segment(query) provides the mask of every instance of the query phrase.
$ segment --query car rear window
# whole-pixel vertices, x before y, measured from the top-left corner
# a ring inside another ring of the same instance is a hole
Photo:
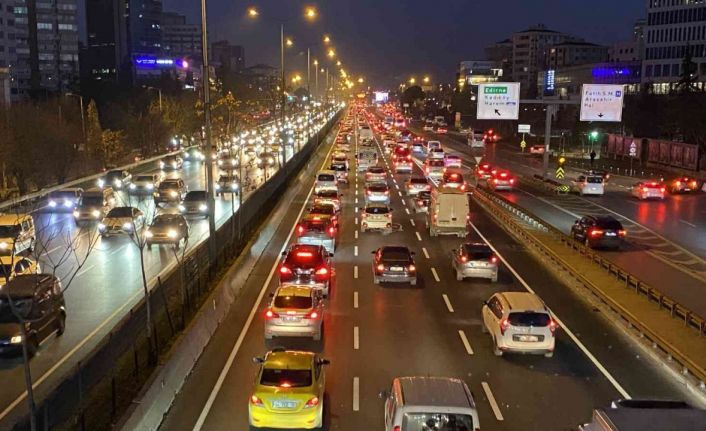
[[[401,261],[406,262],[410,260],[410,256],[408,251],[400,249],[384,249],[382,252],[382,259],[389,261]]]
[[[546,313],[536,312],[516,312],[509,314],[508,319],[509,323],[513,326],[527,327],[531,326],[536,327],[544,327],[549,325],[551,320],[550,316]]]
[[[338,198],[338,192],[335,190],[323,190],[318,193],[317,194],[318,197],[327,198]]]
[[[130,207],[117,207],[112,209],[111,209],[107,216],[110,217],[119,217],[121,218],[132,217],[132,208]]]
[[[378,184],[373,184],[368,187],[369,190],[375,192],[383,192],[388,190],[388,188],[386,185]]]
[[[302,370],[282,369],[264,368],[261,375],[260,384],[266,386],[289,387],[304,387],[311,386],[312,382],[312,377],[311,370]]]
[[[469,245],[467,243],[464,247],[464,252],[473,260],[485,260],[489,259],[495,255],[489,247]]]
[[[135,182],[152,182],[154,181],[154,177],[152,176],[137,176],[135,180],[137,181]]]
[[[385,172],[383,168],[381,167],[372,167],[368,168],[368,171],[372,173],[383,173]]]
[[[312,307],[313,302],[311,297],[307,296],[291,296],[277,295],[274,300],[274,306],[278,308],[308,309]]]
[[[429,166],[434,167],[444,167],[444,162],[439,160],[431,160],[429,161],[428,162]]]
[[[300,224],[308,231],[325,232],[327,223],[322,220],[303,220]]]
[[[617,230],[622,229],[622,226],[620,222],[616,220],[604,219],[599,219],[597,222],[597,226],[604,229],[613,229]]]
[[[433,430],[456,431],[469,431],[474,429],[473,419],[470,415],[466,415],[457,413],[416,413],[405,413],[403,419],[402,429],[406,431],[422,431]]]
[[[167,180],[160,183],[159,188],[161,190],[173,189],[178,187],[179,183],[176,181],[171,181]]]
[[[319,174],[318,177],[318,181],[323,181],[330,182],[335,181],[335,176],[331,174]]]
[[[590,176],[585,178],[587,183],[595,184],[599,184],[603,183],[603,177],[601,176]]]
[[[370,207],[366,207],[366,213],[371,214],[387,214],[390,212],[389,208],[385,207],[374,206]]]
[[[316,248],[312,247],[313,248],[305,248],[291,251],[287,256],[286,263],[299,267],[306,268],[310,268],[318,266],[323,263],[320,255]]]

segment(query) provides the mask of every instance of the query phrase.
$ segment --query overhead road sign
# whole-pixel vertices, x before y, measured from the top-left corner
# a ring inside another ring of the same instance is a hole
[[[527,124],[518,124],[518,133],[530,133],[531,129],[531,125]]]
[[[580,117],[580,121],[613,122],[620,122],[622,118],[624,86],[622,85],[584,84],[582,87],[582,93]]]
[[[519,116],[519,109],[520,83],[487,83],[478,85],[477,106],[477,119],[482,120],[517,120]]]

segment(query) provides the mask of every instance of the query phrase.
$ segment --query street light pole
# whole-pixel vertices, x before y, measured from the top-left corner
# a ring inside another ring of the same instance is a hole
[[[204,112],[206,148],[206,156],[205,160],[206,174],[206,183],[209,229],[209,253],[210,261],[214,263],[216,256],[216,249],[215,202],[213,178],[213,149],[211,137],[210,108],[210,76],[208,57],[207,23],[206,14],[206,0],[201,0],[202,49],[203,66],[202,78],[204,105]],[[160,107],[161,105],[161,91],[160,93]]]
[[[310,48],[307,48],[307,92],[309,97],[311,97],[310,86]]]

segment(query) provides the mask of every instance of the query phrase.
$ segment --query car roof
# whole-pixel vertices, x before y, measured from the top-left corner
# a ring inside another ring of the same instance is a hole
[[[312,295],[313,289],[312,287],[303,285],[286,284],[280,286],[276,291],[275,296],[298,297],[309,297]]]
[[[546,306],[537,295],[527,292],[501,292],[500,294],[508,304],[511,310],[517,310],[521,311],[530,310],[534,310],[538,311],[542,310],[546,310]]]
[[[335,175],[335,172],[331,170],[320,170],[317,175],[326,174],[331,175]]]
[[[309,213],[311,214],[306,214],[302,217],[302,221],[320,221],[325,222],[330,221],[331,217],[331,215],[327,214],[319,214],[317,213],[313,214]]]
[[[311,369],[312,360],[315,355],[313,352],[309,352],[290,350],[278,351],[280,350],[268,352],[262,367],[268,368],[281,369],[297,369],[302,370]]]
[[[410,253],[410,249],[408,247],[404,246],[382,246],[384,247],[380,247],[380,251],[384,253],[385,252],[399,252]]]
[[[14,225],[20,223],[28,217],[32,217],[28,214],[21,213],[19,214],[0,214],[0,225]]]
[[[454,378],[438,377],[421,377],[404,377],[398,378],[404,405],[431,406],[448,407],[467,408],[473,406],[473,402],[469,397],[465,384],[462,380]]]
[[[464,243],[463,245],[466,250],[473,251],[492,251],[492,250],[488,244],[480,242],[474,242],[472,243]]]

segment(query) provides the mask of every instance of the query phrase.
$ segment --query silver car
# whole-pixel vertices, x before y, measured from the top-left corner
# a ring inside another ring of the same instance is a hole
[[[365,175],[365,183],[374,182],[383,182],[387,180],[387,172],[383,167],[379,166],[371,166],[366,169]]]
[[[323,319],[323,303],[321,290],[310,286],[291,284],[285,284],[277,288],[274,294],[271,294],[272,299],[268,308],[265,313],[265,339],[271,339],[275,337],[310,337],[316,340],[320,340],[322,335]]]
[[[128,189],[129,194],[152,194],[156,188],[158,188],[160,181],[160,176],[156,174],[148,174],[144,175],[139,175],[135,176],[133,181],[129,184]]]
[[[458,249],[452,250],[452,265],[456,275],[456,279],[460,281],[466,278],[484,278],[489,279],[493,282],[497,282],[498,278],[498,260],[490,247],[484,243],[465,243],[460,245]]]
[[[365,200],[366,204],[374,202],[381,203],[388,205],[390,204],[390,193],[387,184],[383,183],[373,183],[366,186],[365,191]]]
[[[408,196],[417,196],[421,192],[426,191],[431,192],[431,185],[425,177],[412,177],[405,182],[405,191]]]
[[[361,232],[365,232],[367,230],[390,230],[392,227],[392,209],[387,206],[388,205],[377,203],[372,203],[367,205],[362,211],[361,222]]]

